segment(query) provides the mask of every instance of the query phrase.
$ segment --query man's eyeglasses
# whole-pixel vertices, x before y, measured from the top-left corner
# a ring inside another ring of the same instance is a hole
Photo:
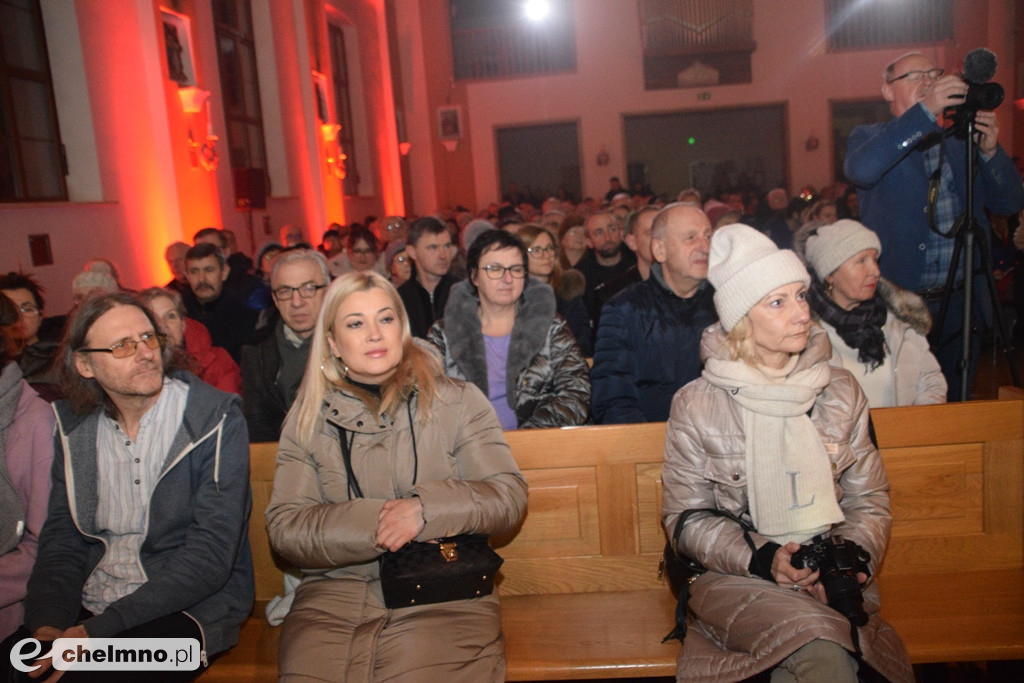
[[[536,258],[541,258],[545,256],[552,256],[556,253],[557,249],[554,245],[549,245],[545,247],[535,246],[529,247],[527,251],[532,256]]]
[[[944,69],[939,68],[928,70],[915,70],[909,71],[901,75],[888,80],[887,83],[891,84],[902,79],[906,79],[908,83],[919,83],[926,77],[933,81],[937,79],[944,73]]]
[[[35,305],[26,303],[19,306],[18,309],[21,313],[27,316],[32,316],[41,314],[41,309]]]
[[[407,263],[409,260],[409,256],[403,254],[395,257],[395,261],[398,263],[403,264]]]
[[[143,343],[148,349],[155,350],[161,348],[164,339],[163,335],[156,333],[145,333],[141,335],[139,340],[125,339],[107,348],[82,348],[77,350],[80,352],[91,352],[110,353],[116,359],[120,359],[130,357],[135,355],[139,343]]]
[[[273,290],[274,297],[279,301],[287,301],[292,299],[294,293],[298,292],[300,297],[304,299],[309,299],[314,297],[317,291],[327,287],[327,285],[319,285],[313,282],[308,282],[296,287],[283,286]]]
[[[522,265],[515,265],[507,267],[496,264],[490,264],[482,268],[490,279],[498,280],[503,278],[506,271],[510,273],[514,279],[523,279],[526,275],[526,268]]]

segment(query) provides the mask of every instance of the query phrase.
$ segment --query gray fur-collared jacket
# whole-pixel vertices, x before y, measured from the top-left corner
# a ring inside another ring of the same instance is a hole
[[[588,367],[577,343],[565,320],[557,314],[555,296],[548,285],[527,279],[517,307],[506,364],[507,400],[517,416],[517,428],[548,428],[581,425],[588,420],[591,389]],[[443,319],[435,322],[428,334],[428,340],[440,348],[447,376],[472,382],[488,395],[488,376],[484,342],[478,310],[479,301],[466,280],[452,287]]]

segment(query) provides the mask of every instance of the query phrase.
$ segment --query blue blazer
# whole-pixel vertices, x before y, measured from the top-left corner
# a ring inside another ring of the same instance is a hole
[[[883,276],[900,286],[913,291],[918,289],[919,275],[925,267],[929,227],[926,209],[929,175],[925,168],[923,152],[917,150],[918,144],[925,136],[942,131],[922,105],[918,104],[890,122],[854,128],[850,136],[844,166],[846,177],[857,186],[861,221],[878,234],[882,245],[881,269]],[[986,229],[989,225],[984,212],[984,207],[999,215],[1013,215],[1024,207],[1024,188],[1011,160],[1001,146],[990,160],[977,162],[973,213],[979,225]],[[946,142],[946,157],[952,168],[954,187],[963,206],[966,202],[965,161],[966,148],[965,141],[949,138]]]

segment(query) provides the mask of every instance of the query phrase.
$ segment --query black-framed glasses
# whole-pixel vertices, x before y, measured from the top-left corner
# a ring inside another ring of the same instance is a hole
[[[130,357],[135,355],[138,344],[143,343],[148,349],[155,350],[160,349],[164,341],[164,335],[157,333],[143,333],[138,340],[126,339],[116,343],[109,347],[105,348],[80,348],[77,352],[89,353],[93,352],[110,353],[116,359],[120,359]]]
[[[498,280],[503,278],[506,272],[511,273],[512,277],[516,279],[523,279],[526,275],[526,268],[522,265],[515,265],[506,267],[498,264],[490,264],[480,269],[485,272],[490,279]]]
[[[554,245],[549,245],[544,247],[538,246],[532,246],[527,249],[529,255],[538,258],[546,256],[552,256],[556,253],[557,249]]]
[[[929,70],[912,70],[891,79],[886,82],[891,84],[902,79],[906,79],[908,83],[916,83],[921,82],[925,77],[933,81],[937,79],[944,73],[944,69],[940,68],[936,68]]]
[[[304,299],[309,299],[314,297],[319,290],[327,287],[327,285],[319,285],[311,281],[296,287],[283,286],[273,290],[273,297],[279,301],[287,301],[292,299],[294,293],[298,292],[300,297]]]
[[[18,310],[23,314],[29,316],[38,315],[41,313],[41,309],[33,304],[26,303],[18,306]]]

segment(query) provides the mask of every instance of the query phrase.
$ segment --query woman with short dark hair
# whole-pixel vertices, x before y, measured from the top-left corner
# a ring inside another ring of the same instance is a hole
[[[585,424],[589,415],[590,389],[589,370],[581,351],[564,318],[557,314],[555,295],[549,286],[528,278],[527,249],[520,238],[506,231],[490,230],[475,238],[467,254],[468,279],[452,286],[443,319],[434,322],[427,337],[442,351],[447,375],[475,383],[488,396],[505,429],[557,427]]]

